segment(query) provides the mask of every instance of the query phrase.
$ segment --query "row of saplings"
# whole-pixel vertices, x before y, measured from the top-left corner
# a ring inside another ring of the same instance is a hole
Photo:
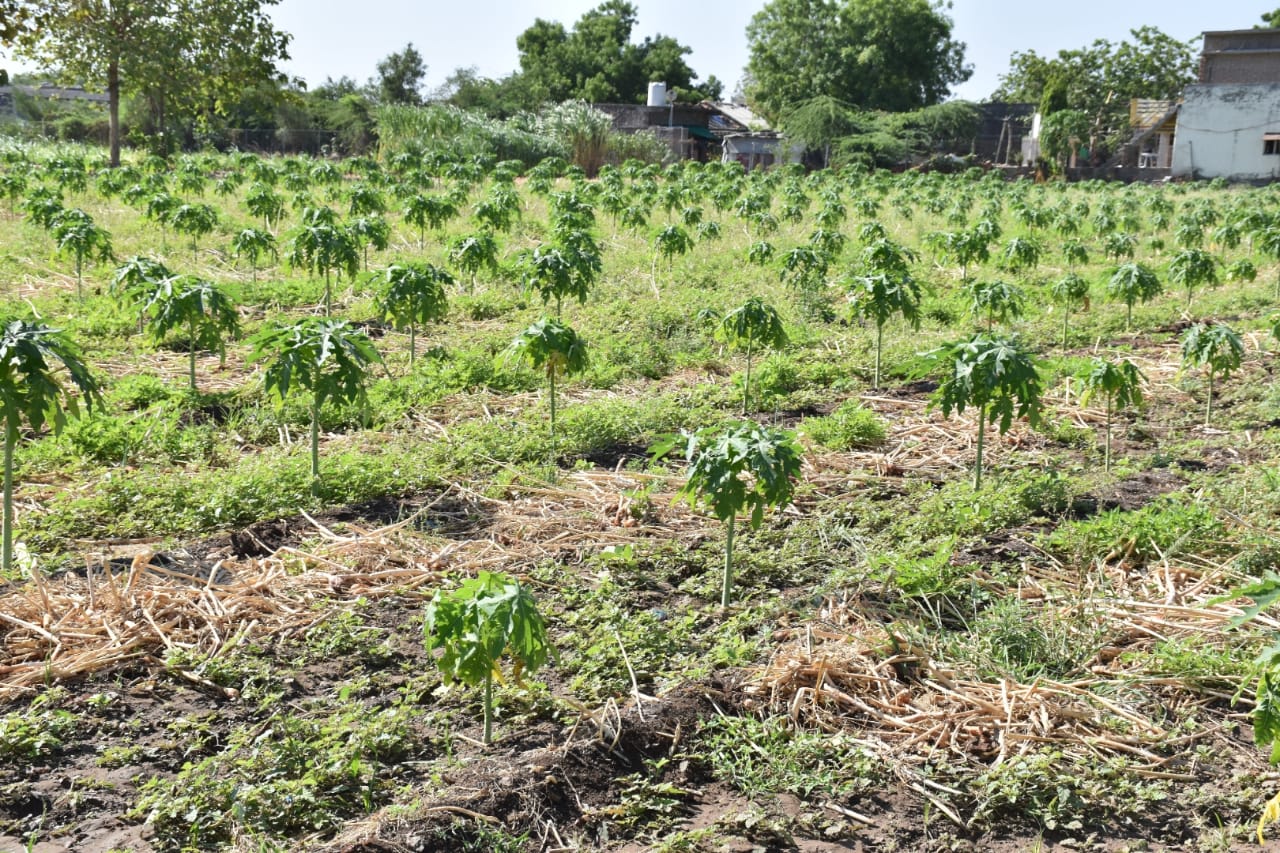
[[[688,478],[680,492],[692,505],[705,507],[727,526],[721,604],[728,607],[732,597],[735,524],[744,513],[752,529],[760,524],[766,509],[786,507],[800,472],[802,450],[794,433],[740,420],[721,428],[665,438],[651,449],[657,459],[683,446]],[[492,739],[492,679],[502,676],[499,661],[507,654],[517,662],[516,672],[532,673],[545,663],[550,652],[544,624],[529,591],[514,578],[485,572],[451,592],[438,592],[426,612],[427,646],[445,650],[437,661],[447,681],[484,687],[485,741]],[[13,560],[13,453],[24,422],[36,433],[47,425],[57,434],[69,418],[100,405],[100,389],[73,344],[55,329],[21,320],[6,321],[0,341],[0,396],[4,406],[3,569],[10,576]],[[254,338],[251,361],[265,361],[264,384],[280,401],[296,388],[311,394],[311,474],[319,482],[318,421],[323,401],[363,402],[369,367],[382,359],[366,335],[340,320],[310,316],[294,323],[269,325]],[[928,354],[945,374],[932,400],[947,415],[973,407],[979,415],[973,487],[981,487],[985,433],[988,422],[1005,434],[1015,419],[1024,418],[1033,426],[1039,422],[1042,387],[1035,360],[1017,339],[979,333]],[[193,344],[222,351],[222,333],[236,331],[236,312],[212,285],[192,277],[163,275],[153,262],[136,259],[116,280],[125,293],[158,281],[143,308],[159,338],[172,329],[186,328]],[[546,374],[550,390],[552,475],[555,457],[555,380],[588,367],[586,343],[561,321],[545,317],[518,335],[507,352]],[[1207,371],[1206,422],[1211,414],[1214,382],[1240,367],[1245,349],[1239,335],[1224,324],[1195,324],[1182,337],[1183,364]],[[1143,377],[1132,361],[1095,358],[1082,377],[1082,404],[1101,394],[1106,406],[1106,467],[1111,463],[1112,413],[1140,402]],[[416,265],[389,267],[382,307],[422,323],[437,318],[443,302],[442,282]],[[748,360],[743,406],[745,414],[750,402],[750,359],[753,347],[785,344],[785,333],[776,311],[754,298],[719,322],[725,339],[746,349]],[[78,393],[64,387],[63,374]]]

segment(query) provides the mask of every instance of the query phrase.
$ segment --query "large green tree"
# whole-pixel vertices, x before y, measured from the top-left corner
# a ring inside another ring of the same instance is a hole
[[[277,76],[276,62],[287,58],[288,35],[276,29],[265,9],[279,0],[46,0],[36,4],[44,16],[42,26],[17,32],[15,40],[21,55],[58,70],[62,78],[106,92],[109,104],[111,164],[119,165],[120,143],[119,110],[122,96],[136,94],[145,96],[160,129],[173,117],[184,116],[198,119],[224,111],[246,85]]]
[[[1094,140],[1128,132],[1128,103],[1134,98],[1174,100],[1180,97],[1184,88],[1196,79],[1198,57],[1191,41],[1179,41],[1151,25],[1130,30],[1130,39],[1117,43],[1099,39],[1084,48],[1059,51],[1056,57],[1043,57],[1032,51],[1015,52],[1011,57],[1009,71],[1000,77],[1000,83],[991,100],[1036,103],[1048,108],[1078,110],[1087,115]]]
[[[421,90],[427,71],[422,55],[410,41],[402,51],[392,53],[376,64],[377,72],[376,84],[379,102],[383,103],[421,105],[423,101]]]
[[[964,63],[964,44],[952,39],[952,23],[942,3],[929,0],[770,0],[746,28],[749,49],[747,98],[769,120],[777,120],[788,108],[818,96],[828,96],[858,108],[904,112],[943,101],[953,84],[967,81],[973,70]]]
[[[642,43],[632,43],[631,38],[637,18],[636,6],[624,0],[608,0],[586,13],[568,30],[560,23],[539,18],[517,38],[522,82],[528,92],[541,100],[558,101],[577,99],[593,102],[639,102],[644,98],[649,81],[660,81],[683,92],[688,99],[719,98],[723,86],[712,77],[700,84],[695,83],[696,75],[684,59],[692,50],[669,36],[646,37]]]

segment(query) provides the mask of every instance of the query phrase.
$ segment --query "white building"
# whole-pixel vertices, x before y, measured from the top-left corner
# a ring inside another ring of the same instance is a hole
[[[1219,177],[1243,181],[1264,181],[1280,179],[1280,29],[1205,32],[1199,82],[1187,87],[1178,117],[1172,155],[1173,177],[1210,179]]]

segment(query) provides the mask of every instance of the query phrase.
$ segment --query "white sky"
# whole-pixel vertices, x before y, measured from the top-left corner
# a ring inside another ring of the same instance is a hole
[[[377,61],[412,41],[429,67],[427,89],[436,87],[457,67],[476,66],[483,76],[502,77],[518,67],[516,36],[540,17],[572,25],[582,13],[598,5],[600,0],[471,0],[467,2],[441,2],[435,0],[283,0],[271,10],[278,26],[294,36],[285,70],[313,85],[346,75],[362,83],[374,75]],[[1130,29],[1149,23],[1178,38],[1189,39],[1203,31],[1251,27],[1280,1],[1221,0],[1211,3],[1170,0],[1160,4],[1106,0],[1019,3],[1015,0],[954,0],[951,10],[956,38],[967,43],[966,59],[974,68],[973,78],[954,92],[959,97],[980,101],[992,92],[1013,51],[1031,49],[1043,54],[1085,46],[1096,38],[1123,41]],[[746,62],[745,27],[765,0],[632,0],[640,11],[634,38],[665,33],[694,49],[687,61],[702,78],[715,73],[732,92]]]

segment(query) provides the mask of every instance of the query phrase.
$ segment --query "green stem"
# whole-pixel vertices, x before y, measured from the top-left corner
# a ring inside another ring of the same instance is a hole
[[[1062,346],[1064,350],[1067,348],[1068,330],[1070,311],[1064,307],[1064,312],[1062,334]]]
[[[727,520],[727,535],[721,601],[722,607],[728,607],[731,599],[731,593],[733,582],[732,564],[735,535],[735,525],[736,517],[732,515]]]
[[[1211,368],[1208,372],[1208,392],[1206,406],[1205,425],[1207,428],[1210,424],[1214,388],[1214,373]]]
[[[312,487],[313,494],[318,494],[320,475],[318,442],[319,444],[319,427],[321,402],[320,395],[316,394],[313,398],[311,414],[311,463]]]
[[[985,414],[985,405],[979,408],[979,418],[974,476],[974,491],[980,490],[983,468],[983,457],[986,419]]]
[[[556,392],[555,371],[553,369],[548,371],[550,394],[550,447],[549,470],[550,475],[554,480],[556,468],[557,451],[556,428]]]
[[[746,369],[744,381],[743,415],[745,416],[749,409],[749,399],[751,377],[752,357],[752,340],[748,336],[746,352]]]
[[[881,379],[881,369],[883,326],[883,322],[877,322],[876,331],[876,340],[873,383],[873,388],[879,390]]]
[[[486,746],[492,744],[493,713],[492,690],[492,676],[491,672],[487,672],[485,678],[484,709],[484,726],[483,741]]]
[[[17,438],[16,424],[6,420],[5,427],[3,496],[3,569],[6,576],[10,576],[13,559],[13,453]]]
[[[196,334],[195,321],[194,316],[189,323],[189,333],[190,337],[189,348],[189,374],[190,386],[193,393],[197,391],[196,370]]]
[[[1106,423],[1105,442],[1104,471],[1109,473],[1111,469],[1112,453],[1112,405],[1111,396],[1108,394],[1106,408]]]
[[[410,323],[410,341],[411,345],[410,358],[410,366],[412,371],[415,364],[416,356],[416,323]]]
[[[1129,332],[1131,328],[1132,313],[1133,303],[1128,301],[1127,305],[1126,322],[1125,331]]]
[[[325,289],[324,300],[325,316],[329,317],[331,313],[331,290],[330,273],[327,268],[325,271]]]

